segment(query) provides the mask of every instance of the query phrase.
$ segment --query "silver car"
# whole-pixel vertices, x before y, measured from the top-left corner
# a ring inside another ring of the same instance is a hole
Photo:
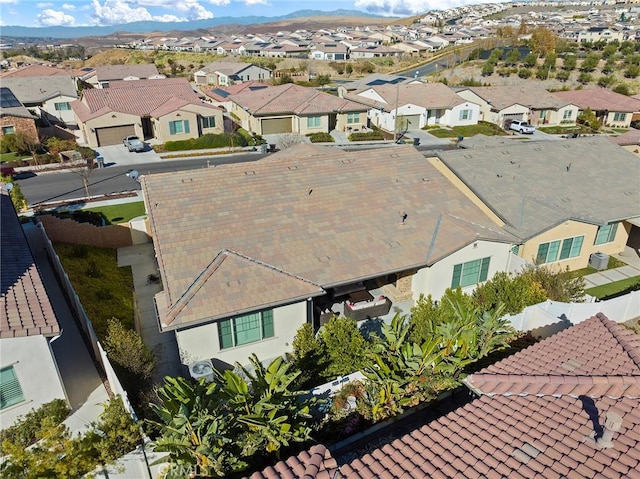
[[[128,136],[124,138],[123,143],[130,153],[132,151],[141,152],[145,150],[145,144],[136,136]]]

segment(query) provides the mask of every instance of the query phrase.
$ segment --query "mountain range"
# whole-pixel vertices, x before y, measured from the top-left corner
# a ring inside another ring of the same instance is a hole
[[[307,17],[364,17],[381,18],[381,16],[359,11],[341,9],[328,12],[307,9],[293,12],[282,16],[268,17],[262,16],[222,17],[184,22],[173,22],[141,21],[109,26],[88,26],[66,27],[62,26],[42,27],[10,26],[2,26],[0,37],[25,38],[39,38],[66,39],[93,36],[104,36],[122,32],[135,33],[147,33],[161,31],[173,31],[206,29],[226,24],[250,25],[284,21]]]

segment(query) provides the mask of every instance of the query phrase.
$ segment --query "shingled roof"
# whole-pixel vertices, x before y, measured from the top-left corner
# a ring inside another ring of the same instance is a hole
[[[438,152],[438,158],[497,215],[507,223],[505,229],[525,240],[567,220],[574,220],[599,225],[640,216],[640,190],[637,185],[640,172],[640,160],[634,155],[604,138],[587,137],[574,139],[498,145],[494,148],[463,149]]]
[[[428,84],[420,83],[409,83],[411,84],[393,85],[388,84],[370,87],[366,88],[359,92],[346,95],[346,98],[369,105],[376,108],[382,107],[389,111],[395,109],[396,105],[403,106],[409,104],[431,109],[449,109],[467,102],[444,84],[438,83],[432,83]],[[384,101],[378,101],[363,95],[368,92],[380,97]]]
[[[53,336],[59,334],[60,329],[55,315],[25,236],[10,199],[6,192],[0,192],[0,276],[1,280],[0,303],[0,338],[20,337],[38,335]]]
[[[467,380],[481,396],[468,404],[383,446],[341,465],[337,477],[347,479],[409,478],[421,479],[494,478],[540,478],[549,479],[572,478],[640,478],[640,401],[638,393],[640,382],[640,336],[599,314],[471,376]],[[591,439],[602,435],[605,418],[611,412],[622,417],[622,426],[612,435],[611,448],[601,448]],[[287,470],[283,465],[296,463],[288,460],[280,464],[276,474],[264,472],[251,478],[301,478],[292,466]],[[335,461],[325,453],[325,458],[319,469],[332,467]],[[539,389],[540,377],[545,377],[545,389]]]
[[[626,96],[605,88],[594,88],[578,90],[553,92],[552,95],[564,101],[570,102],[582,108],[589,108],[594,111],[599,111],[606,110],[614,112],[640,112],[640,100],[632,97]]]
[[[141,181],[151,225],[156,252],[163,280],[167,315],[162,319],[165,325],[191,324],[199,316],[210,320],[323,294],[326,288],[432,264],[479,239],[511,243],[517,239],[504,232],[431,165],[411,145],[357,152],[345,152],[335,148],[302,144],[253,163],[223,165],[203,170],[143,176]],[[192,305],[174,315],[168,313],[186,301]],[[432,244],[437,222],[441,225]],[[223,252],[222,263],[213,260]],[[408,215],[402,223],[402,212]]]
[[[492,86],[488,87],[459,87],[454,89],[457,91],[469,90],[491,104],[491,106],[497,110],[502,110],[510,106],[517,104],[535,109],[558,109],[575,102],[568,98],[559,96],[555,96],[543,88],[527,86],[518,87],[512,86]]]

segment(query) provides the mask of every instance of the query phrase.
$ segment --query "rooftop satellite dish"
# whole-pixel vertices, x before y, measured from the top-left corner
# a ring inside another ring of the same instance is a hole
[[[136,181],[138,181],[139,176],[139,172],[138,171],[134,169],[135,170],[131,170],[125,174],[127,176]]]

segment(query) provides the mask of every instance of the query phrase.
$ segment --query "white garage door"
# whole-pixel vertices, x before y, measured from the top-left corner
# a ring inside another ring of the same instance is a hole
[[[290,116],[285,118],[269,119],[263,119],[261,123],[262,131],[262,135],[273,134],[288,133],[292,132],[292,120]]]
[[[96,133],[98,142],[98,146],[104,146],[121,144],[126,136],[136,135],[135,128],[133,124],[127,125],[113,127],[97,128]]]

